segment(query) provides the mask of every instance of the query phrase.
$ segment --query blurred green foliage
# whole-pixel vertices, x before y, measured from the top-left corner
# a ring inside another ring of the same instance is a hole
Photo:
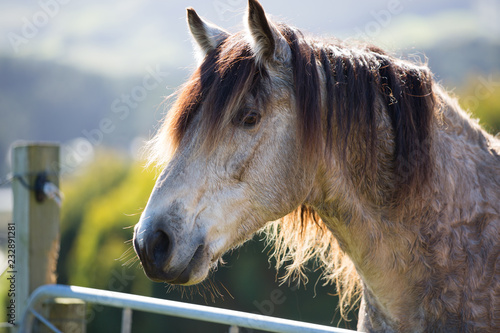
[[[459,101],[462,107],[470,112],[474,118],[477,118],[482,127],[494,135],[500,132],[500,73],[495,74],[471,76],[464,88],[461,89],[460,93]]]

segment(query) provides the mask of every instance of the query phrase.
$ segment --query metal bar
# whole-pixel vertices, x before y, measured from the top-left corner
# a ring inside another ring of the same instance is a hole
[[[123,308],[122,315],[121,329],[121,333],[131,333],[132,331],[132,309],[127,307],[128,308]]]
[[[321,332],[342,333],[353,333],[349,330],[290,320],[224,309],[155,298],[102,290],[81,287],[60,285],[46,285],[40,287],[33,292],[28,301],[28,308],[32,308],[45,300],[56,297],[73,298],[79,298],[86,302],[100,304],[106,306],[128,308],[135,310],[211,322],[274,332],[293,333],[317,333]],[[21,327],[31,324],[32,319],[27,310]]]
[[[39,313],[33,309],[28,307],[27,309],[41,322],[46,326],[52,331],[56,333],[64,333],[61,331],[51,323],[44,317]],[[22,330],[21,331],[22,333]]]

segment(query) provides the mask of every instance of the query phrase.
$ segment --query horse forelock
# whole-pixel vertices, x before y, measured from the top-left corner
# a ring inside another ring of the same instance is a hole
[[[198,125],[198,143],[201,150],[208,152],[216,147],[223,131],[228,130],[230,123],[241,111],[246,96],[251,94],[259,104],[264,104],[267,97],[266,91],[261,89],[261,82],[269,77],[265,68],[257,64],[249,44],[241,33],[228,38],[216,48],[208,53],[201,64],[186,83],[176,93],[177,97],[167,114],[162,125],[155,136],[149,144],[149,163],[154,163],[163,166],[170,158],[178,147],[188,128],[196,114],[200,113],[200,121]]]

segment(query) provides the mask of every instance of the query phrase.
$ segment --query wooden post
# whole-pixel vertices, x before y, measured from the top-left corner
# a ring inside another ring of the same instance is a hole
[[[56,283],[56,269],[59,247],[59,228],[60,212],[59,207],[54,200],[47,199],[41,202],[36,198],[33,189],[37,176],[45,172],[48,180],[59,188],[59,146],[55,144],[44,143],[30,144],[23,143],[14,145],[12,158],[14,179],[12,184],[14,201],[13,214],[13,219],[15,231],[15,260],[7,272],[7,277],[13,277],[15,281],[15,297],[10,299],[15,301],[15,307],[14,311],[16,324],[20,322],[26,308],[26,302],[30,294],[40,285]]]
[[[56,298],[43,304],[42,314],[56,327],[62,332],[67,333],[86,333],[86,306],[85,302],[79,299],[67,298]],[[52,333],[53,331],[43,325],[40,322],[38,325],[34,325],[34,332],[41,333]]]

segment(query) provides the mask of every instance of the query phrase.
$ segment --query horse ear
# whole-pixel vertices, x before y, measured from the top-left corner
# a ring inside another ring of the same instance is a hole
[[[268,20],[261,4],[256,0],[248,0],[248,27],[251,37],[253,50],[259,62],[274,61],[285,62],[290,58],[291,52],[287,42],[274,24]]]
[[[227,38],[230,34],[224,30],[214,25],[207,22],[200,18],[193,8],[187,8],[187,19],[189,28],[192,35],[194,39],[201,50],[203,58],[207,53],[213,50]]]

